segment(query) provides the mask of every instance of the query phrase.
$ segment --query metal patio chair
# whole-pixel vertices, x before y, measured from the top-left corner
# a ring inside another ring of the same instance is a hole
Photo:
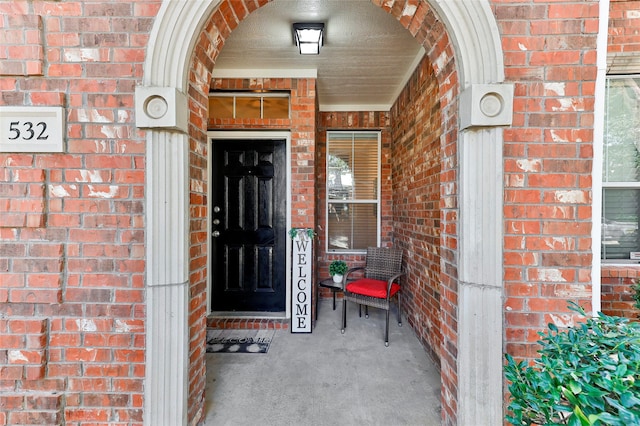
[[[351,268],[343,277],[343,284],[344,292],[342,333],[345,334],[346,322],[347,301],[358,303],[361,316],[361,307],[365,304],[365,317],[368,318],[368,306],[386,310],[385,346],[389,345],[389,313],[391,305],[391,301],[395,296],[397,303],[398,325],[402,326],[399,294],[400,288],[400,278],[404,275],[402,271],[402,249],[371,247],[367,249],[366,265],[362,267]],[[354,271],[364,270],[364,277],[350,282],[350,276]]]

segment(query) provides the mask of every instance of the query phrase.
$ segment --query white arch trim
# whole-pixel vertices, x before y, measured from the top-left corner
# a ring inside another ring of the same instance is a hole
[[[497,127],[470,128],[459,136],[460,176],[458,351],[458,395],[444,395],[458,400],[458,424],[502,425],[502,130]],[[147,128],[147,169],[146,186],[147,208],[147,349],[144,421],[146,425],[187,425],[188,315],[188,139],[185,128],[149,124],[149,118],[136,115],[137,126]],[[136,110],[145,112],[145,102],[156,87],[160,98],[167,91],[176,90],[175,103],[167,102],[168,113],[176,117],[185,106],[180,100],[186,92],[189,67],[194,48],[204,24],[221,1],[165,0],[154,23],[148,47],[143,79],[145,97],[136,95]],[[503,58],[498,28],[487,0],[427,0],[444,22],[454,46],[462,90],[478,85],[499,84],[504,80]]]
[[[446,27],[456,53],[460,81],[463,89],[477,83],[483,84],[500,83],[504,81],[504,64],[499,31],[488,1],[484,0],[471,1],[465,0],[428,0],[429,4],[436,10]]]
[[[504,81],[504,64],[499,31],[488,1],[430,0],[432,5],[446,26],[456,54],[462,100],[459,104],[460,131],[458,141],[459,179],[458,338],[458,393],[456,397],[458,406],[457,420],[459,425],[478,424],[500,426],[503,422],[502,408],[503,298],[502,262],[503,246],[503,134],[500,125],[510,125],[512,117],[513,86],[500,84]],[[480,103],[486,94],[494,100],[502,100],[503,117],[495,116]]]

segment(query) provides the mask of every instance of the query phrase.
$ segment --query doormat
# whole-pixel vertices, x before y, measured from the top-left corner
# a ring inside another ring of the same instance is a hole
[[[207,329],[206,350],[207,353],[267,353],[271,342],[275,334],[275,330],[242,330],[226,329],[222,330],[214,329]]]

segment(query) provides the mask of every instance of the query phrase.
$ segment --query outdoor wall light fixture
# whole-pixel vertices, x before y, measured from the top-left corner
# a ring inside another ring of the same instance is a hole
[[[324,23],[294,23],[293,26],[294,40],[299,49],[299,53],[303,55],[318,55],[323,42]]]

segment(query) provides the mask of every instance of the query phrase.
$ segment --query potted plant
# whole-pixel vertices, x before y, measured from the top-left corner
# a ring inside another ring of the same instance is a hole
[[[339,260],[334,260],[329,267],[329,272],[333,279],[337,283],[342,282],[343,276],[348,271],[348,267],[345,261]]]

